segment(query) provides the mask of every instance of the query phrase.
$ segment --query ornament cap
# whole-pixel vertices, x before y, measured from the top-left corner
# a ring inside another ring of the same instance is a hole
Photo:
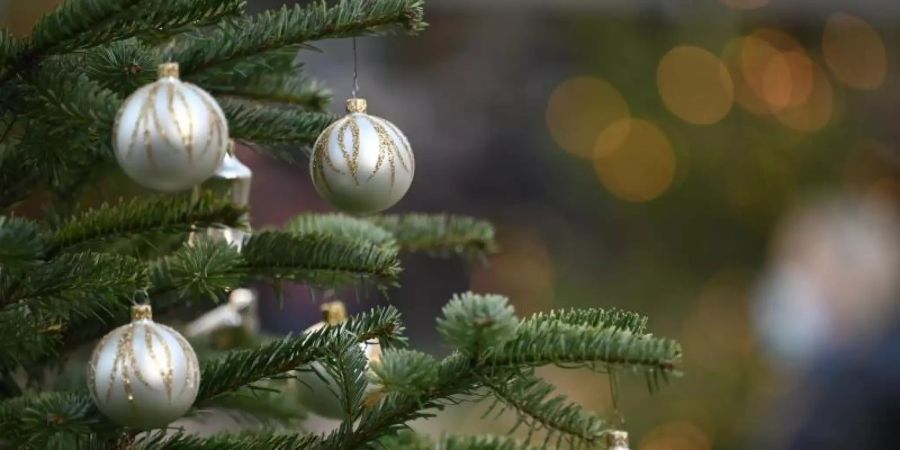
[[[366,99],[362,98],[349,98],[346,103],[346,108],[348,113],[365,113],[367,109],[367,103]]]
[[[132,306],[131,311],[131,321],[148,320],[152,320],[152,310],[150,305],[142,304],[144,305],[136,305]]]
[[[323,319],[330,327],[341,323],[347,320],[347,311],[345,305],[339,301],[334,301],[332,302],[327,302],[322,304],[320,308],[323,314]]]
[[[160,78],[171,77],[178,78],[180,74],[179,64],[175,62],[169,62],[158,65],[158,77]]]
[[[627,431],[616,430],[612,430],[607,433],[606,438],[608,449],[613,450],[628,450],[629,446],[629,440]]]

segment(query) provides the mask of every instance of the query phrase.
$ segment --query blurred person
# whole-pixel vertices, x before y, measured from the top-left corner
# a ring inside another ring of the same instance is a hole
[[[787,398],[767,415],[774,420],[762,430],[759,449],[900,449],[894,430],[900,422],[900,312],[897,307],[900,296],[900,225],[894,205],[886,200],[842,197],[820,200],[789,215],[777,231],[769,266],[761,282],[755,304],[754,319],[769,355],[793,388]]]

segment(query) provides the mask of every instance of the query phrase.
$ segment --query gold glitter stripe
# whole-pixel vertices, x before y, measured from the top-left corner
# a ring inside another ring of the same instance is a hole
[[[409,159],[410,163],[408,168],[403,158],[402,153],[398,152],[398,157],[403,168],[409,173],[414,169],[414,164],[415,162],[410,143],[404,134],[392,123],[388,121],[384,121],[384,123],[395,135],[400,141]]]
[[[379,143],[379,158],[381,158],[382,154],[386,154],[390,168],[390,187],[393,191],[396,175],[395,156],[396,148],[393,142],[388,135],[384,127],[380,124],[378,120],[374,118],[366,116],[371,125],[378,135]],[[378,172],[375,170],[372,175],[373,176]]]

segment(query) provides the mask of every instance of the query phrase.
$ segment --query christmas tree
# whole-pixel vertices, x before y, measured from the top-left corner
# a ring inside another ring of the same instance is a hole
[[[652,336],[642,315],[613,309],[556,310],[519,318],[504,296],[461,293],[447,303],[435,325],[452,352],[442,360],[412,349],[404,336],[400,312],[391,307],[376,308],[307,332],[276,339],[251,336],[223,353],[199,349],[198,383],[187,415],[219,407],[241,410],[248,415],[300,417],[303,403],[286,400],[287,382],[313,371],[340,407],[341,425],[327,433],[304,433],[289,419],[214,436],[195,436],[188,429],[123,425],[124,419],[101,411],[104,394],[87,388],[84,350],[94,347],[100,337],[128,322],[129,312],[147,321],[149,312],[133,308],[134,303],[149,303],[159,323],[195,317],[250,281],[264,281],[278,289],[283,283],[301,283],[319,289],[357,286],[385,291],[396,286],[402,252],[477,258],[495,250],[491,224],[459,215],[391,214],[360,217],[340,214],[304,214],[280,230],[264,231],[235,241],[205,231],[246,229],[248,209],[209,185],[175,193],[147,193],[100,206],[85,197],[89,188],[121,176],[113,138],[117,112],[129,94],[155,80],[157,67],[177,61],[181,79],[206,89],[215,99],[227,120],[228,136],[287,163],[305,163],[315,140],[336,119],[324,111],[331,97],[321,84],[302,71],[296,55],[319,40],[400,33],[413,35],[425,29],[422,0],[343,0],[334,4],[314,3],[246,17],[244,0],[68,0],[36,23],[29,37],[0,36],[0,448],[305,449],[602,447],[615,426],[556,393],[533,369],[547,365],[596,371],[612,377],[623,371],[646,377],[651,390],[676,373],[681,348],[673,341]],[[409,431],[408,424],[456,402],[491,400],[498,410],[514,410],[527,433],[509,436],[447,436],[435,441]],[[137,362],[116,360],[112,375],[92,366],[90,381],[114,375],[116,370]],[[376,361],[365,354],[365,343],[378,342],[383,353]],[[24,218],[19,205],[39,203],[43,207]],[[146,407],[127,390],[131,413]],[[161,375],[167,384],[192,382],[184,377]],[[145,331],[151,359],[153,337]]]

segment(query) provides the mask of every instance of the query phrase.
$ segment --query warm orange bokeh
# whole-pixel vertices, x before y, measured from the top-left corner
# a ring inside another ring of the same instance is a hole
[[[711,445],[710,440],[704,432],[698,427],[692,423],[679,421],[665,423],[654,428],[641,440],[639,450],[711,450]]]
[[[592,158],[594,144],[598,135],[614,122],[629,117],[630,113],[628,105],[622,95],[609,83],[599,78],[581,76],[566,80],[553,91],[547,104],[546,119],[550,132],[557,144],[571,154],[586,158]]]
[[[674,179],[676,168],[676,158],[668,138],[656,125],[649,121],[637,119],[626,119],[613,124],[599,136],[595,149],[594,167],[601,182],[612,194],[621,199],[632,202],[644,202],[657,198],[666,191]]]
[[[689,123],[707,125],[717,123],[728,114],[734,102],[734,89],[730,75],[724,64],[713,54],[699,47],[681,46],[669,51],[661,60],[657,70],[657,82],[660,95],[666,107],[675,115]]]
[[[884,43],[876,30],[862,19],[845,13],[838,13],[831,16],[827,22],[823,33],[822,46],[823,53],[827,64],[838,80],[851,87],[863,90],[873,90],[882,86],[885,80],[887,72],[887,56]]]
[[[776,116],[779,122],[792,129],[805,132],[814,132],[820,130],[829,124],[833,117],[835,105],[833,87],[827,76],[822,68],[814,64],[814,78],[813,87],[809,97],[803,104],[793,107],[786,108],[778,112]]]

